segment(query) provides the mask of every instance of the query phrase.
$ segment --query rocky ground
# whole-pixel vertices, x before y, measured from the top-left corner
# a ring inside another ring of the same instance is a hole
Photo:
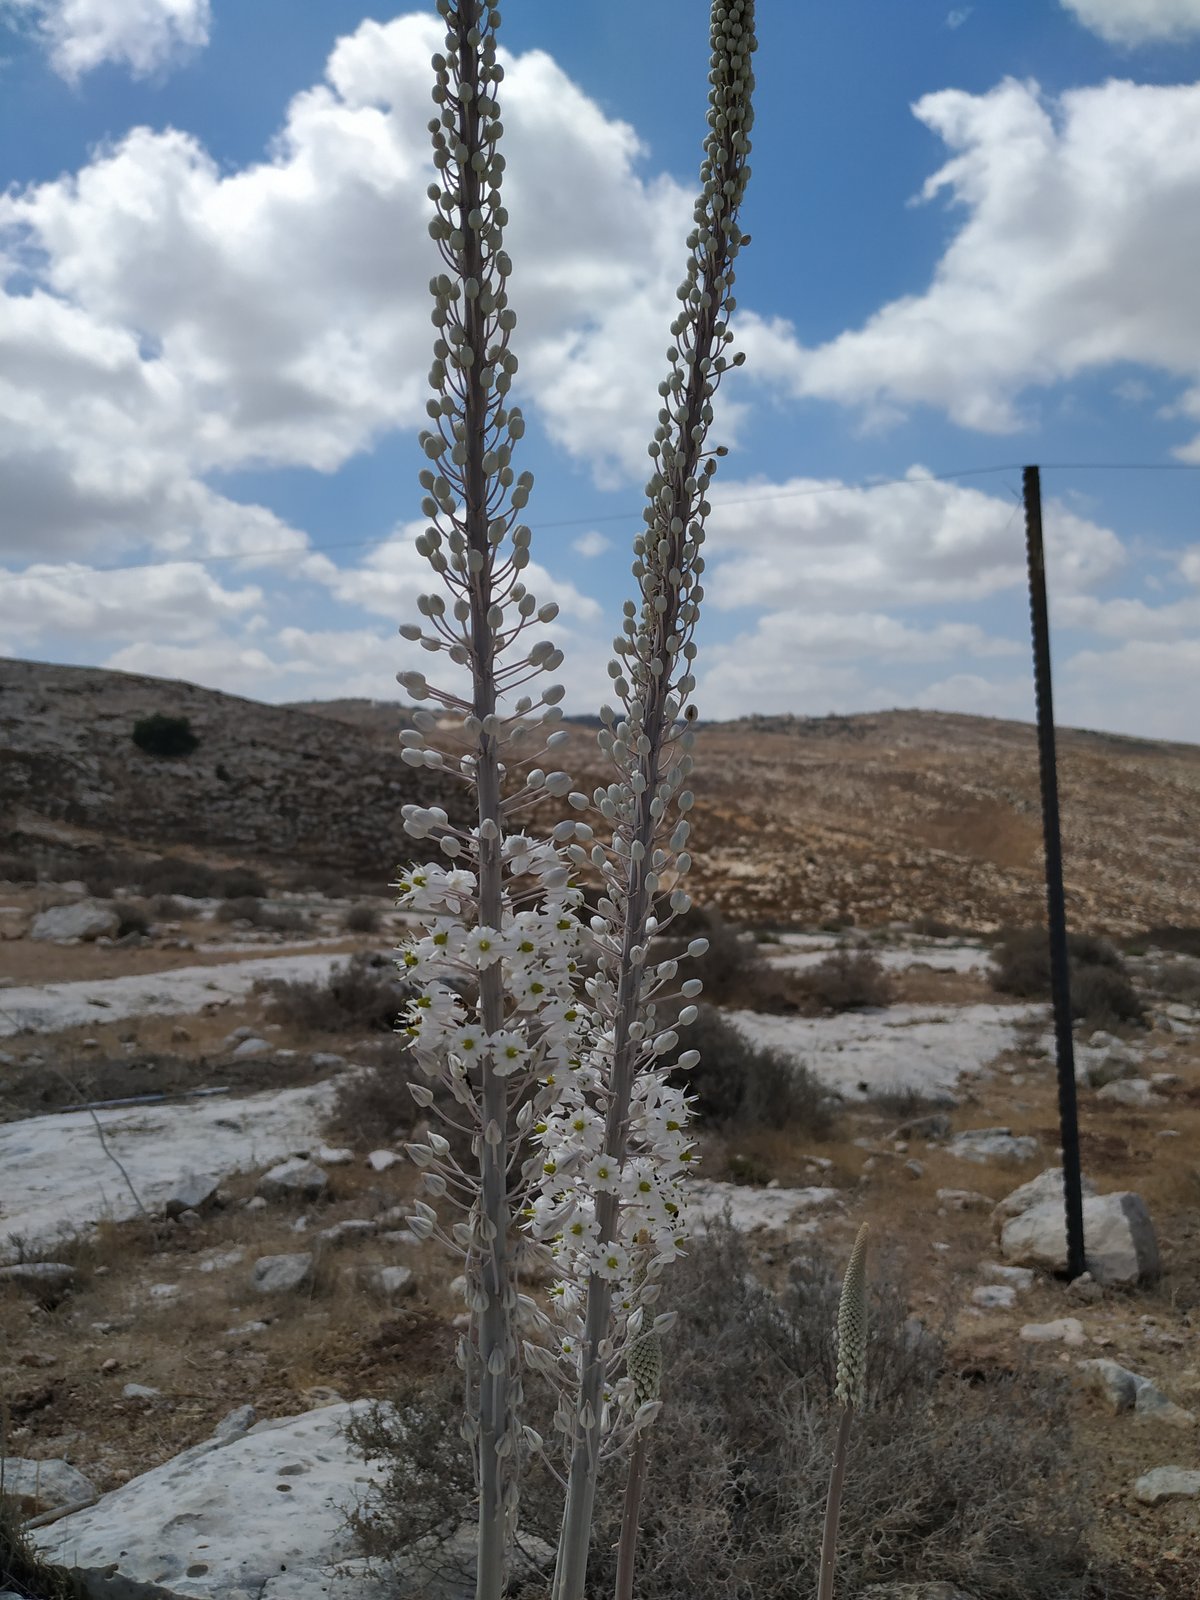
[[[386,898],[378,823],[409,791],[410,769],[393,766],[397,707],[272,708],[128,675],[4,662],[0,671],[0,1403],[6,1486],[50,1556],[99,1571],[114,1562],[148,1590],[89,1581],[111,1600],[374,1597],[346,1523],[380,1467],[351,1454],[342,1427],[366,1403],[445,1370],[462,1301],[453,1261],[414,1243],[403,1222],[412,1176],[400,1153],[415,1114],[385,1014],[277,1003],[271,982],[319,988],[357,955],[373,984],[405,926]],[[1194,1355],[1200,1293],[1200,954],[1194,935],[1200,751],[1075,733],[1060,742],[1072,925],[1117,937],[1146,1014],[1144,1024],[1081,1024],[1076,1044],[1090,1276],[1068,1284],[1058,1198],[1059,1116],[1047,1006],[994,991],[990,929],[1041,915],[1036,763],[1031,730],[973,719],[896,713],[858,718],[755,721],[700,730],[695,889],[755,937],[760,977],[724,997],[725,1017],[742,1036],[806,1066],[837,1100],[828,1132],[757,1125],[704,1133],[697,1226],[726,1213],[752,1239],[756,1275],[772,1286],[816,1243],[842,1259],[861,1220],[872,1222],[874,1270],[902,1286],[913,1315],[946,1335],[946,1377],[980,1386],[1056,1372],[1071,1381],[1069,1468],[1087,1478],[1101,1555],[1121,1558],[1145,1600],[1183,1600],[1200,1592],[1200,1365]],[[875,958],[888,983],[887,1005],[831,1012],[802,987],[845,946]],[[128,724],[151,711],[188,712],[203,741],[177,763],[129,754]],[[391,1591],[448,1599],[412,1554]],[[568,761],[599,782],[590,730],[574,727]]]
[[[5,1397],[7,1472],[50,1555],[100,1570],[108,1561],[167,1595],[304,1597],[338,1592],[330,1564],[347,1560],[344,1594],[369,1592],[345,1530],[346,1510],[369,1489],[373,1468],[350,1454],[340,1426],[356,1404],[391,1393],[398,1377],[441,1370],[461,1308],[453,1263],[416,1244],[402,1224],[411,1174],[398,1152],[410,1115],[392,1040],[360,1029],[315,1036],[272,1009],[252,977],[320,978],[354,951],[385,951],[398,931],[346,934],[347,901],[310,902],[308,939],[222,922],[206,902],[118,947],[108,933],[62,942],[32,936],[55,900],[81,923],[105,907],[75,889],[0,885],[7,983],[0,992],[0,1243],[0,1389]],[[841,1254],[862,1219],[874,1223],[881,1269],[902,1276],[915,1315],[948,1326],[953,1370],[989,1378],[1045,1368],[1070,1372],[1076,1388],[1074,1445],[1105,1511],[1105,1537],[1144,1577],[1146,1596],[1190,1595],[1200,1577],[1200,1485],[1196,1449],[1200,1370],[1193,1356],[1200,1301],[1200,1012],[1155,990],[1156,952],[1132,962],[1149,1007],[1147,1028],[1080,1032],[1078,1063],[1091,1277],[1067,1285],[1057,1188],[1058,1130],[1046,1007],[992,993],[983,942],[893,930],[873,941],[894,986],[888,1007],[824,1016],[729,1007],[736,1028],[806,1064],[842,1101],[833,1133],[818,1141],[769,1127],[707,1137],[697,1223],[726,1211],[751,1235],[767,1282],[816,1237]],[[851,936],[812,932],[758,944],[767,966],[801,976]],[[358,1087],[378,1063],[394,1075],[381,1107]]]

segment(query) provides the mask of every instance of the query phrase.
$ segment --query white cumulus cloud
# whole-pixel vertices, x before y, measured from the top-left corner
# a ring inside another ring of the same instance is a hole
[[[1082,25],[1109,42],[1122,45],[1134,45],[1183,39],[1200,33],[1200,0],[1060,0],[1064,7],[1072,13]]]
[[[32,20],[45,43],[54,69],[68,81],[74,83],[107,61],[127,67],[134,76],[147,77],[174,65],[208,43],[211,25],[210,0],[0,0],[0,22],[7,16]]]
[[[944,195],[965,214],[925,290],[887,303],[864,324],[816,348],[804,349],[787,321],[745,317],[739,333],[756,372],[772,376],[794,394],[855,404],[882,422],[915,403],[940,407],[962,426],[997,433],[1020,429],[1026,391],[1119,363],[1141,364],[1168,373],[1184,386],[1177,414],[1200,420],[1200,320],[1194,312],[1200,202],[1200,84],[1162,86],[1115,81],[1046,98],[1035,84],[1007,80],[984,95],[946,89],[921,98],[913,111],[954,153],[921,191],[925,201]],[[1199,435],[1178,450],[1184,458],[1200,461]]]

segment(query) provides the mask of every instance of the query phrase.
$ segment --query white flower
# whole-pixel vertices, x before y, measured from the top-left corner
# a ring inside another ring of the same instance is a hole
[[[505,941],[503,936],[494,929],[481,925],[470,930],[463,943],[463,953],[466,959],[472,962],[481,969],[488,967],[501,958],[505,951]]]
[[[585,1164],[582,1174],[583,1181],[599,1193],[620,1193],[622,1187],[620,1166],[612,1157],[602,1153],[597,1153]]]
[[[495,1070],[500,1076],[507,1076],[521,1069],[527,1063],[529,1052],[524,1034],[511,1030],[504,1030],[491,1035],[487,1042]]]
[[[597,1245],[589,1254],[588,1263],[590,1270],[600,1277],[611,1282],[617,1281],[627,1274],[630,1264],[628,1252],[619,1244],[611,1242],[602,1246]]]
[[[465,1062],[481,1059],[486,1050],[486,1035],[479,1027],[467,1024],[453,1031],[450,1036],[450,1047],[459,1058]]]

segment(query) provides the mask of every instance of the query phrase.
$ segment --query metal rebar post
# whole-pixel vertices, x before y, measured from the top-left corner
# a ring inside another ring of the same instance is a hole
[[[1044,847],[1050,965],[1055,1030],[1066,1227],[1068,1273],[1073,1279],[1085,1271],[1081,1170],[1070,993],[1070,983],[1060,825],[1039,468],[1035,465],[1024,467],[1023,482]]]

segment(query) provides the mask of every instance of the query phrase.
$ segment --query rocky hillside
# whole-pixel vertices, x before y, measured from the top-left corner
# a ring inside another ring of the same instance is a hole
[[[697,739],[695,896],[746,922],[812,925],[852,921],[867,926],[923,917],[976,929],[1043,915],[1041,828],[1035,737],[1029,725],[941,713],[899,711],[823,718],[755,718],[700,726]],[[357,700],[274,707],[181,683],[89,668],[0,661],[0,850],[68,826],[84,839],[160,848],[188,846],[264,863],[297,860],[375,876],[399,842],[400,805],[417,795],[452,807],[458,792],[400,763],[396,735],[408,718],[400,704]],[[1200,924],[1200,748],[1065,730],[1059,736],[1064,851],[1073,924],[1125,934],[1158,923]],[[146,756],[130,740],[134,721],[155,712],[187,716],[200,742],[192,755],[169,759]],[[591,728],[573,723],[564,761],[585,789],[606,780]]]
[[[349,725],[179,682],[98,669],[0,660],[0,849],[20,849],[49,838],[84,850],[90,843],[135,849],[188,847],[260,863],[304,862],[376,878],[390,869],[399,838],[399,808],[420,793],[431,803],[456,804],[459,792],[428,773],[419,777],[399,760],[397,711],[388,744]],[[191,755],[169,758],[146,755],[131,740],[135,722],[155,713],[186,717],[199,742]]]
[[[944,713],[897,711],[821,718],[759,717],[699,726],[697,737],[695,893],[739,921],[814,924],[851,921],[870,926],[922,916],[980,930],[1007,921],[1034,921],[1044,914],[1042,839],[1036,739],[1032,725]],[[1200,747],[1061,729],[1058,736],[1060,796],[1069,909],[1074,926],[1126,934],[1157,923],[1200,923]],[[383,749],[395,740],[397,708],[361,700],[328,703],[322,710],[374,735]],[[593,730],[575,724],[562,759],[587,789],[609,778],[600,764]]]

